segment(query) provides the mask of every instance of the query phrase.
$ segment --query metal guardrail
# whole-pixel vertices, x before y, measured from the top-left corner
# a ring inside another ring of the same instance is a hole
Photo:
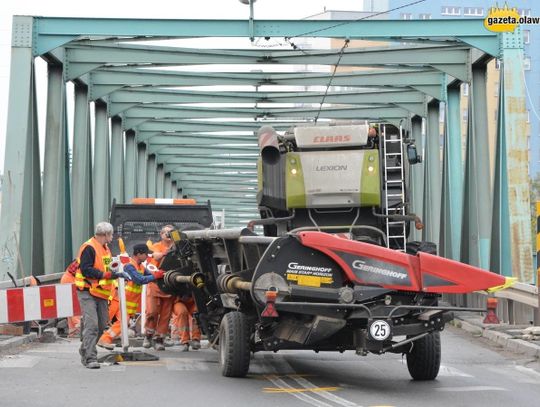
[[[42,285],[51,284],[55,284],[60,282],[61,278],[64,273],[60,272],[61,273],[56,273],[52,274],[37,276],[41,284]],[[24,277],[26,278],[16,280],[17,287],[30,286],[30,277]],[[14,288],[14,284],[11,280],[8,280],[0,282],[0,289]]]
[[[449,296],[445,299],[453,305],[457,306],[480,307],[485,307],[488,296],[493,296],[499,299],[496,312],[500,321],[508,324],[527,325],[534,323],[535,317],[535,313],[539,307],[539,298],[538,287],[528,284],[517,282],[511,287],[501,291],[489,295],[485,292],[477,292],[470,294],[460,295],[458,294]]]

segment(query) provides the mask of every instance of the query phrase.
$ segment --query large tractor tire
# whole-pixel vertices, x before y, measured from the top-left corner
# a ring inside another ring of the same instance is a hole
[[[441,345],[439,332],[433,332],[426,336],[413,342],[412,349],[406,354],[407,366],[411,377],[415,380],[434,380],[437,376],[440,368],[441,356]]]
[[[222,371],[222,375],[228,377],[244,377],[248,373],[250,360],[250,331],[249,322],[245,314],[238,312],[228,312],[223,318],[220,325],[219,344],[219,360]]]

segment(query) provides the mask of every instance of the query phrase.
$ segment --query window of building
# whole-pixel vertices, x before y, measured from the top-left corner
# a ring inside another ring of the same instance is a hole
[[[526,122],[529,123],[530,123],[530,112],[531,111],[527,110],[526,117]]]
[[[442,15],[453,16],[460,16],[461,14],[461,9],[460,7],[450,6],[443,6],[441,9],[441,13]]]
[[[463,96],[468,96],[469,94],[469,84],[467,83],[463,83],[461,86],[462,97]]]
[[[497,97],[499,96],[499,86],[500,88],[499,82],[495,82],[494,85],[494,96]]]
[[[467,121],[468,119],[468,109],[464,109],[462,112],[462,117],[463,121]]]
[[[523,36],[524,44],[529,44],[530,42],[530,30],[523,30]]]
[[[419,14],[419,19],[424,20],[428,20],[432,18],[432,15],[429,13],[423,13]]]
[[[501,63],[500,59],[495,59],[495,69],[499,70],[500,68],[500,63]]]
[[[525,17],[530,17],[531,15],[531,10],[529,9],[518,9],[518,12],[520,16]]]
[[[484,9],[481,7],[464,7],[463,10],[463,14],[464,16],[477,17],[482,17],[484,14]]]
[[[412,13],[401,13],[400,16],[401,19],[404,20],[412,20]]]
[[[531,70],[531,61],[530,57],[525,57],[523,60],[524,71],[525,70]]]

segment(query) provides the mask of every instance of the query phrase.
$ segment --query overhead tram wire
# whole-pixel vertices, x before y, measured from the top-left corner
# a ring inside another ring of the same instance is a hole
[[[316,124],[319,118],[324,102],[336,73],[342,58],[345,50],[348,46],[350,41],[349,39],[345,39],[344,43],[339,53],[339,56],[327,86],[326,87],[325,92],[322,99],[320,103],[319,109],[316,116],[314,120],[315,125]]]
[[[289,42],[290,39],[295,38],[307,36],[316,33],[334,28],[364,20],[381,15],[382,15],[405,8],[411,6],[421,3],[425,2],[427,0],[417,0],[388,10],[375,13],[356,19],[348,21],[341,22],[331,26],[315,30],[314,30],[288,37],[285,37],[285,41]]]

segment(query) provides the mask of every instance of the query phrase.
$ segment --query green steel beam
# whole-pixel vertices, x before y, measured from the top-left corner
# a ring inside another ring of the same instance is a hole
[[[146,121],[163,119],[167,120],[184,119],[241,118],[273,118],[290,119],[299,118],[305,120],[315,119],[315,117],[333,119],[373,119],[377,120],[394,119],[400,119],[409,115],[409,110],[393,106],[378,105],[380,106],[332,108],[315,109],[267,108],[262,109],[252,108],[220,109],[187,107],[181,106],[170,107],[166,106],[140,107],[129,109],[124,115],[126,128],[135,128]],[[416,110],[411,113],[423,114],[424,110],[422,103],[415,107],[410,104],[406,106]]]
[[[223,164],[228,163],[232,165],[238,165],[238,163],[255,165],[258,159],[258,155],[246,156],[223,155],[221,156],[214,155],[214,156],[201,155],[197,156],[190,155],[186,156],[181,156],[175,155],[171,156],[165,155],[158,155],[158,163],[167,164],[169,169],[171,164],[205,164],[207,165],[217,163]]]
[[[125,131],[125,164],[124,168],[125,180],[124,186],[125,198],[125,203],[131,203],[132,199],[136,197],[137,185],[137,155],[138,153],[135,141],[135,133],[132,131]],[[145,166],[143,171],[146,171]]]
[[[8,280],[8,272],[17,277],[32,274],[40,275],[44,272],[40,166],[39,143],[35,82],[35,70],[32,52],[32,17],[15,17],[13,24],[13,40],[14,45],[11,49],[11,81],[9,91],[4,170],[3,197],[0,220],[0,259],[0,280]]]
[[[150,180],[149,176],[153,176],[150,172],[150,164],[148,161],[146,144],[140,142],[137,146],[137,189],[136,187],[137,194],[136,198],[145,198],[149,196]]]
[[[470,88],[467,147],[464,185],[464,199],[461,246],[461,260],[467,263],[487,269],[489,268],[492,200],[490,174],[488,133],[486,124],[488,120],[487,113],[486,86],[486,65],[473,66],[473,80]]]
[[[226,183],[232,180],[236,182],[241,182],[247,184],[257,184],[257,178],[256,174],[223,174],[219,173],[208,175],[199,174],[195,173],[178,173],[174,172],[172,179],[181,182],[191,181],[206,182],[222,183]]]
[[[425,162],[424,167],[423,221],[425,226],[423,230],[423,240],[433,242],[438,246],[440,231],[441,189],[440,152],[439,109],[439,102],[431,102],[428,107],[428,114],[426,128]]]
[[[463,200],[462,193],[463,189],[462,148],[461,126],[460,91],[459,83],[448,88],[448,102],[446,108],[446,124],[445,128],[443,154],[443,183],[441,217],[440,254],[445,257],[460,261],[460,246],[462,211]]]
[[[156,174],[156,198],[164,198],[164,169],[163,164],[159,164],[157,165]]]
[[[163,197],[166,198],[172,198],[172,185],[171,174],[169,173],[165,173],[164,178],[164,190]]]
[[[93,179],[94,181],[94,218],[96,222],[107,221],[111,202],[110,199],[110,157],[109,150],[110,146],[109,127],[107,115],[107,108],[105,103],[95,103],[95,123]]]
[[[173,145],[178,146],[189,145],[202,147],[207,145],[210,146],[218,144],[236,145],[257,143],[257,137],[253,135],[249,136],[226,136],[204,135],[191,134],[181,135],[167,135],[166,133],[162,133],[153,137],[147,141],[151,146],[156,147],[164,145]]]
[[[116,39],[144,37],[150,38],[237,37],[250,37],[250,24],[253,25],[253,36],[258,37],[330,37],[356,39],[370,39],[374,40],[391,39],[396,41],[411,40],[434,41],[446,41],[451,40],[475,43],[485,51],[494,55],[498,54],[499,45],[496,33],[486,30],[483,25],[483,19],[401,20],[365,20],[358,21],[350,20],[255,20],[251,22],[247,20],[176,20],[97,18],[32,17],[35,40],[32,45],[34,56],[41,55],[82,36],[93,40],[107,38]]]
[[[166,171],[170,171],[169,166],[177,165],[175,169],[174,168],[174,173],[180,176],[183,174],[199,174],[204,175],[209,174],[226,175],[232,173],[237,173],[240,175],[252,176],[257,177],[257,171],[255,165],[257,163],[253,163],[251,167],[241,166],[231,167],[233,166],[222,167],[224,166],[219,167],[213,166],[214,167],[204,166],[189,166],[180,164],[176,164],[168,162],[164,165],[166,166]]]
[[[295,50],[268,51],[252,50],[226,50],[182,48],[127,45],[99,45],[95,44],[91,46],[71,45],[65,48],[65,80],[72,80],[108,64],[143,65],[151,64],[165,66],[211,64],[282,64],[305,65],[309,64],[326,65],[335,65],[338,50],[312,50],[308,53]],[[469,49],[461,46],[410,46],[405,49],[400,47],[390,48],[349,48],[343,52],[340,62],[341,67],[353,66],[384,67],[389,65],[396,66],[430,67],[446,73],[457,79],[465,81],[470,80]]]
[[[409,175],[410,179],[409,188],[409,193],[411,204],[411,211],[419,216],[423,216],[423,203],[424,181],[424,163],[427,155],[424,152],[422,129],[422,117],[414,116],[411,120],[411,136],[415,143],[418,152],[423,158],[422,162],[416,164],[410,167]],[[422,232],[415,228],[411,228],[410,239],[418,241],[422,240]]]
[[[137,128],[139,142],[143,142],[157,133],[168,132],[177,132],[181,131],[190,132],[206,132],[243,131],[256,131],[261,127],[265,125],[271,125],[277,130],[285,130],[289,128],[294,124],[299,122],[268,121],[248,122],[216,122],[208,121],[169,120],[165,121],[146,121]]]
[[[181,145],[177,147],[176,145],[159,145],[157,148],[149,149],[149,154],[155,153],[161,155],[190,155],[194,156],[201,155],[207,155],[209,156],[221,154],[233,154],[252,153],[257,155],[259,151],[258,145],[244,146],[219,145],[205,146]]]
[[[529,160],[526,108],[526,85],[523,73],[523,35],[519,25],[514,33],[503,33],[501,40],[502,56],[499,104],[499,118],[497,138],[497,148],[494,187],[493,223],[490,268],[503,275],[518,277],[521,282],[534,283],[535,271],[532,260],[533,249],[531,235],[531,225],[529,179],[527,164]]]
[[[146,197],[153,198],[157,198],[157,170],[156,155],[149,155],[147,161],[147,166],[146,164],[147,171],[147,175],[146,179],[147,185],[147,193]]]
[[[48,64],[48,82],[45,145],[43,181],[43,200],[42,207],[45,214],[43,218],[43,232],[46,237],[43,243],[45,253],[44,272],[49,275],[65,268],[66,263],[72,259],[69,190],[69,163],[67,141],[67,130],[65,126],[67,118],[65,99],[65,85],[62,79],[62,66]]]
[[[124,183],[123,185],[124,177],[124,140],[122,130],[122,121],[120,117],[116,116],[111,119],[111,197],[111,201],[115,199],[117,203],[124,203]]]
[[[89,108],[88,89],[85,85],[75,84],[74,91],[75,100],[74,105],[73,132],[73,149],[71,191],[72,189],[71,210],[71,218],[75,220],[72,224],[72,247],[75,251],[94,233],[93,208],[92,156]],[[72,252],[72,256],[75,257],[77,253]]]
[[[408,89],[400,89],[396,90],[381,88],[373,91],[363,91],[327,92],[329,93],[308,91],[300,93],[282,92],[221,92],[199,91],[183,91],[177,90],[173,91],[157,90],[132,90],[126,89],[112,93],[108,98],[110,115],[125,113],[126,117],[141,117],[136,108],[138,106],[154,108],[153,104],[206,103],[319,103],[324,99],[325,103],[356,105],[385,104],[411,105],[421,109],[425,102],[425,95],[419,91]],[[208,107],[208,112],[216,109]],[[420,114],[426,114],[421,110]],[[227,111],[234,109],[223,109]]]
[[[133,103],[132,98],[121,91],[115,92],[122,88],[132,86],[152,86],[156,87],[173,86],[239,85],[262,86],[266,85],[299,86],[327,86],[330,81],[331,73],[294,72],[290,73],[250,72],[237,73],[233,72],[196,72],[153,70],[146,70],[130,67],[124,69],[118,68],[109,68],[92,71],[89,75],[90,97],[94,100],[114,92],[119,98],[113,101],[120,104],[124,103],[129,106]],[[373,71],[367,70],[338,73],[332,79],[332,86],[361,87],[365,88],[374,87],[379,87],[407,89],[414,89],[443,101],[445,74],[432,69],[404,69],[400,70],[385,68]],[[144,90],[138,88],[135,92]]]

